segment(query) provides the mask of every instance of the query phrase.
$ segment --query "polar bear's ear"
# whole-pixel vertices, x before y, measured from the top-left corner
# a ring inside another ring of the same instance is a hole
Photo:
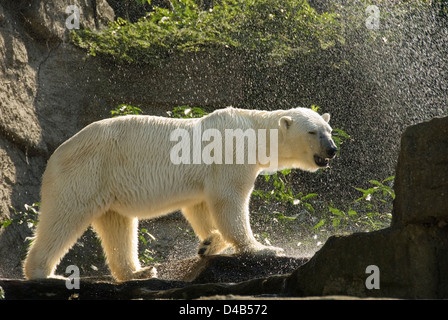
[[[282,131],[286,131],[292,125],[293,121],[293,119],[292,118],[288,116],[285,116],[280,118],[279,123],[280,128]]]
[[[328,113],[326,113],[322,115],[322,117],[324,120],[324,121],[328,123],[330,120],[330,114]]]

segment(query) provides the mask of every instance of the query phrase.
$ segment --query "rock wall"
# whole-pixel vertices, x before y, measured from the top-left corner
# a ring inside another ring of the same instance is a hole
[[[10,206],[23,210],[23,204],[30,204],[39,200],[40,179],[49,155],[64,139],[69,137],[80,128],[82,117],[79,111],[88,98],[92,98],[85,91],[88,86],[80,79],[80,69],[85,67],[84,54],[76,50],[66,42],[70,32],[65,26],[65,9],[67,5],[64,1],[37,1],[0,1],[0,176],[0,216],[2,220],[10,216]],[[20,263],[25,237],[30,235],[25,225],[13,225],[0,231],[0,276],[12,275],[20,276]],[[99,26],[113,18],[113,12],[105,1],[96,1],[99,12],[88,10],[88,1],[76,1],[72,3],[78,5],[85,25],[90,27]]]
[[[424,224],[445,226],[448,222],[448,125],[448,118],[435,118],[427,123],[408,128],[403,134],[396,175],[395,191],[399,194],[394,204],[392,226],[403,226],[409,224]]]

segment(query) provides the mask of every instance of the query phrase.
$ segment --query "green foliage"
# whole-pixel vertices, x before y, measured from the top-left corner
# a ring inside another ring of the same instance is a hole
[[[3,219],[0,223],[0,229],[9,227],[15,225],[26,225],[28,230],[33,231],[37,225],[39,212],[40,203],[36,202],[31,205],[26,204],[24,205],[25,211],[17,211],[14,207],[10,206],[11,213],[10,218]],[[25,252],[26,247],[30,246],[33,240],[32,238],[26,238],[26,240],[23,247],[21,248],[22,252]],[[0,301],[1,299],[1,291],[0,293]]]
[[[252,195],[262,200],[271,208],[275,208],[275,204],[280,204],[281,210],[269,210],[277,221],[285,223],[291,223],[296,220],[304,213],[312,214],[315,216],[320,216],[318,223],[311,227],[314,230],[319,230],[323,231],[329,228],[335,232],[352,229],[368,231],[372,231],[385,228],[390,225],[392,205],[392,201],[395,197],[392,187],[386,184],[395,178],[392,176],[381,181],[372,180],[368,182],[375,186],[367,189],[353,188],[363,193],[362,196],[349,203],[347,209],[342,209],[336,208],[332,202],[327,204],[323,203],[318,204],[319,207],[326,207],[328,211],[321,213],[315,208],[317,203],[315,199],[319,194],[313,193],[305,195],[302,193],[294,194],[292,190],[291,181],[286,178],[292,172],[288,171],[284,171],[270,176],[265,176],[266,181],[272,183],[273,189],[269,191],[255,189]],[[294,212],[295,214],[287,216],[286,212]]]
[[[351,139],[350,135],[347,134],[344,130],[340,129],[334,128],[332,134],[332,138],[336,145],[338,150],[337,153],[337,155],[339,155],[341,147],[341,145],[345,142],[343,141],[349,140]]]
[[[307,53],[317,49],[327,49],[345,41],[341,36],[341,26],[335,14],[325,13],[319,14],[304,0],[225,0],[218,2],[211,10],[202,10],[193,0],[171,0],[172,10],[158,7],[135,23],[131,23],[121,18],[111,23],[107,30],[96,32],[86,29],[72,31],[72,39],[75,44],[86,49],[90,55],[102,54],[109,56],[120,62],[156,64],[162,59],[173,53],[181,53],[205,50],[209,51],[218,48],[231,48],[247,52],[258,52],[257,59],[263,56],[268,59],[285,58],[298,52]]]
[[[185,118],[183,119],[192,118],[199,118],[204,116],[208,114],[203,108],[199,107],[191,107],[186,105],[184,106],[180,106],[176,107],[171,111],[166,112],[170,117],[175,118]],[[125,104],[121,104],[114,109],[110,111],[111,117],[116,117],[128,115],[140,115],[144,112],[140,108]]]
[[[395,194],[393,190],[390,186],[385,185],[386,182],[394,180],[394,175],[385,179],[380,182],[376,180],[372,180],[368,181],[375,186],[367,189],[358,188],[354,188],[362,193],[362,196],[354,201],[357,202],[363,200],[370,201],[374,195],[379,202],[386,203],[388,197],[395,199]],[[381,197],[377,197],[378,193]]]
[[[33,230],[37,224],[38,217],[40,204],[41,203],[37,202],[30,205],[26,204],[24,205],[25,211],[17,211],[14,207],[10,207],[12,214],[12,218],[5,219],[0,222],[0,229],[1,227],[5,228],[12,224],[26,224],[29,229]]]
[[[112,117],[116,117],[128,115],[140,115],[142,112],[143,111],[139,108],[124,104],[118,105],[115,109],[110,111]]]
[[[363,225],[367,231],[378,230],[387,227],[390,223],[392,206],[392,202],[395,198],[395,194],[391,186],[386,185],[386,183],[394,180],[394,175],[381,181],[374,180],[370,180],[369,183],[375,185],[369,189],[353,188],[362,193],[362,196],[353,201],[353,202],[346,211],[335,208],[332,203],[328,207],[329,211],[327,217],[321,219],[314,227],[314,229],[319,229],[331,223],[332,227],[336,230],[343,226],[347,226],[348,224],[359,225]],[[357,212],[351,207],[357,204],[359,208]]]
[[[316,112],[320,112],[321,107],[316,105],[311,105],[310,109],[311,107],[311,111],[312,110]]]
[[[168,111],[168,115],[173,118],[185,118],[183,119],[190,118],[200,118],[208,114],[205,110],[199,107],[179,106],[180,107],[175,107],[172,111]]]
[[[141,228],[139,231],[138,239],[139,237],[140,246],[138,247],[144,248],[142,252],[139,255],[139,259],[143,264],[154,263],[160,261],[152,256],[154,256],[154,252],[148,248],[148,247],[151,242],[156,240],[156,238],[145,228]]]
[[[312,213],[314,212],[314,207],[307,201],[319,195],[312,193],[305,195],[301,192],[294,194],[291,185],[291,169],[286,169],[281,171],[276,172],[272,175],[264,175],[264,178],[267,183],[272,183],[273,189],[268,191],[257,189],[253,190],[252,195],[261,199],[267,204],[270,204],[274,202],[281,204],[283,209],[285,209],[289,206],[297,206],[298,208],[302,208]],[[280,213],[277,213],[277,218],[281,220],[293,220],[297,217],[288,217]]]

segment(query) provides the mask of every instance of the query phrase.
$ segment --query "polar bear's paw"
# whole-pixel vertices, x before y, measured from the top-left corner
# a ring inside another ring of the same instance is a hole
[[[138,270],[133,273],[133,279],[141,279],[156,278],[157,276],[157,271],[155,267],[145,267]]]
[[[269,256],[280,256],[284,255],[284,249],[278,247],[270,246],[266,246],[259,244],[255,246],[246,247],[239,251],[244,254],[256,255]]]
[[[218,253],[224,250],[228,245],[223,239],[221,233],[220,235],[219,231],[215,230],[203,241],[202,242],[199,247],[198,253],[200,256],[217,254]]]
[[[256,251],[255,254],[258,255],[277,256],[285,255],[284,254],[284,249],[278,247],[268,246],[267,246]]]

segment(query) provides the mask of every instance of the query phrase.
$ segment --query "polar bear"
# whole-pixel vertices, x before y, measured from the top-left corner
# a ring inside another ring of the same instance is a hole
[[[127,116],[97,121],[87,126],[60,146],[49,159],[42,181],[40,215],[34,239],[24,263],[24,274],[27,279],[52,277],[59,261],[90,224],[100,238],[111,274],[118,281],[149,277],[153,269],[140,267],[138,256],[138,219],[154,218],[180,209],[201,241],[199,255],[217,254],[230,245],[239,253],[264,254],[279,254],[283,249],[263,245],[255,240],[249,222],[249,200],[257,174],[266,169],[296,168],[312,171],[325,167],[338,151],[331,137],[330,114],[320,115],[311,109],[303,108],[270,111],[248,110],[229,107],[196,119],[178,119],[150,116]],[[259,141],[250,147],[250,130],[258,133]],[[229,130],[234,134],[231,141],[221,142],[217,139],[226,138]],[[243,158],[238,155],[242,152],[250,153]],[[266,161],[268,153],[273,161]],[[194,150],[188,155],[189,148]]]

